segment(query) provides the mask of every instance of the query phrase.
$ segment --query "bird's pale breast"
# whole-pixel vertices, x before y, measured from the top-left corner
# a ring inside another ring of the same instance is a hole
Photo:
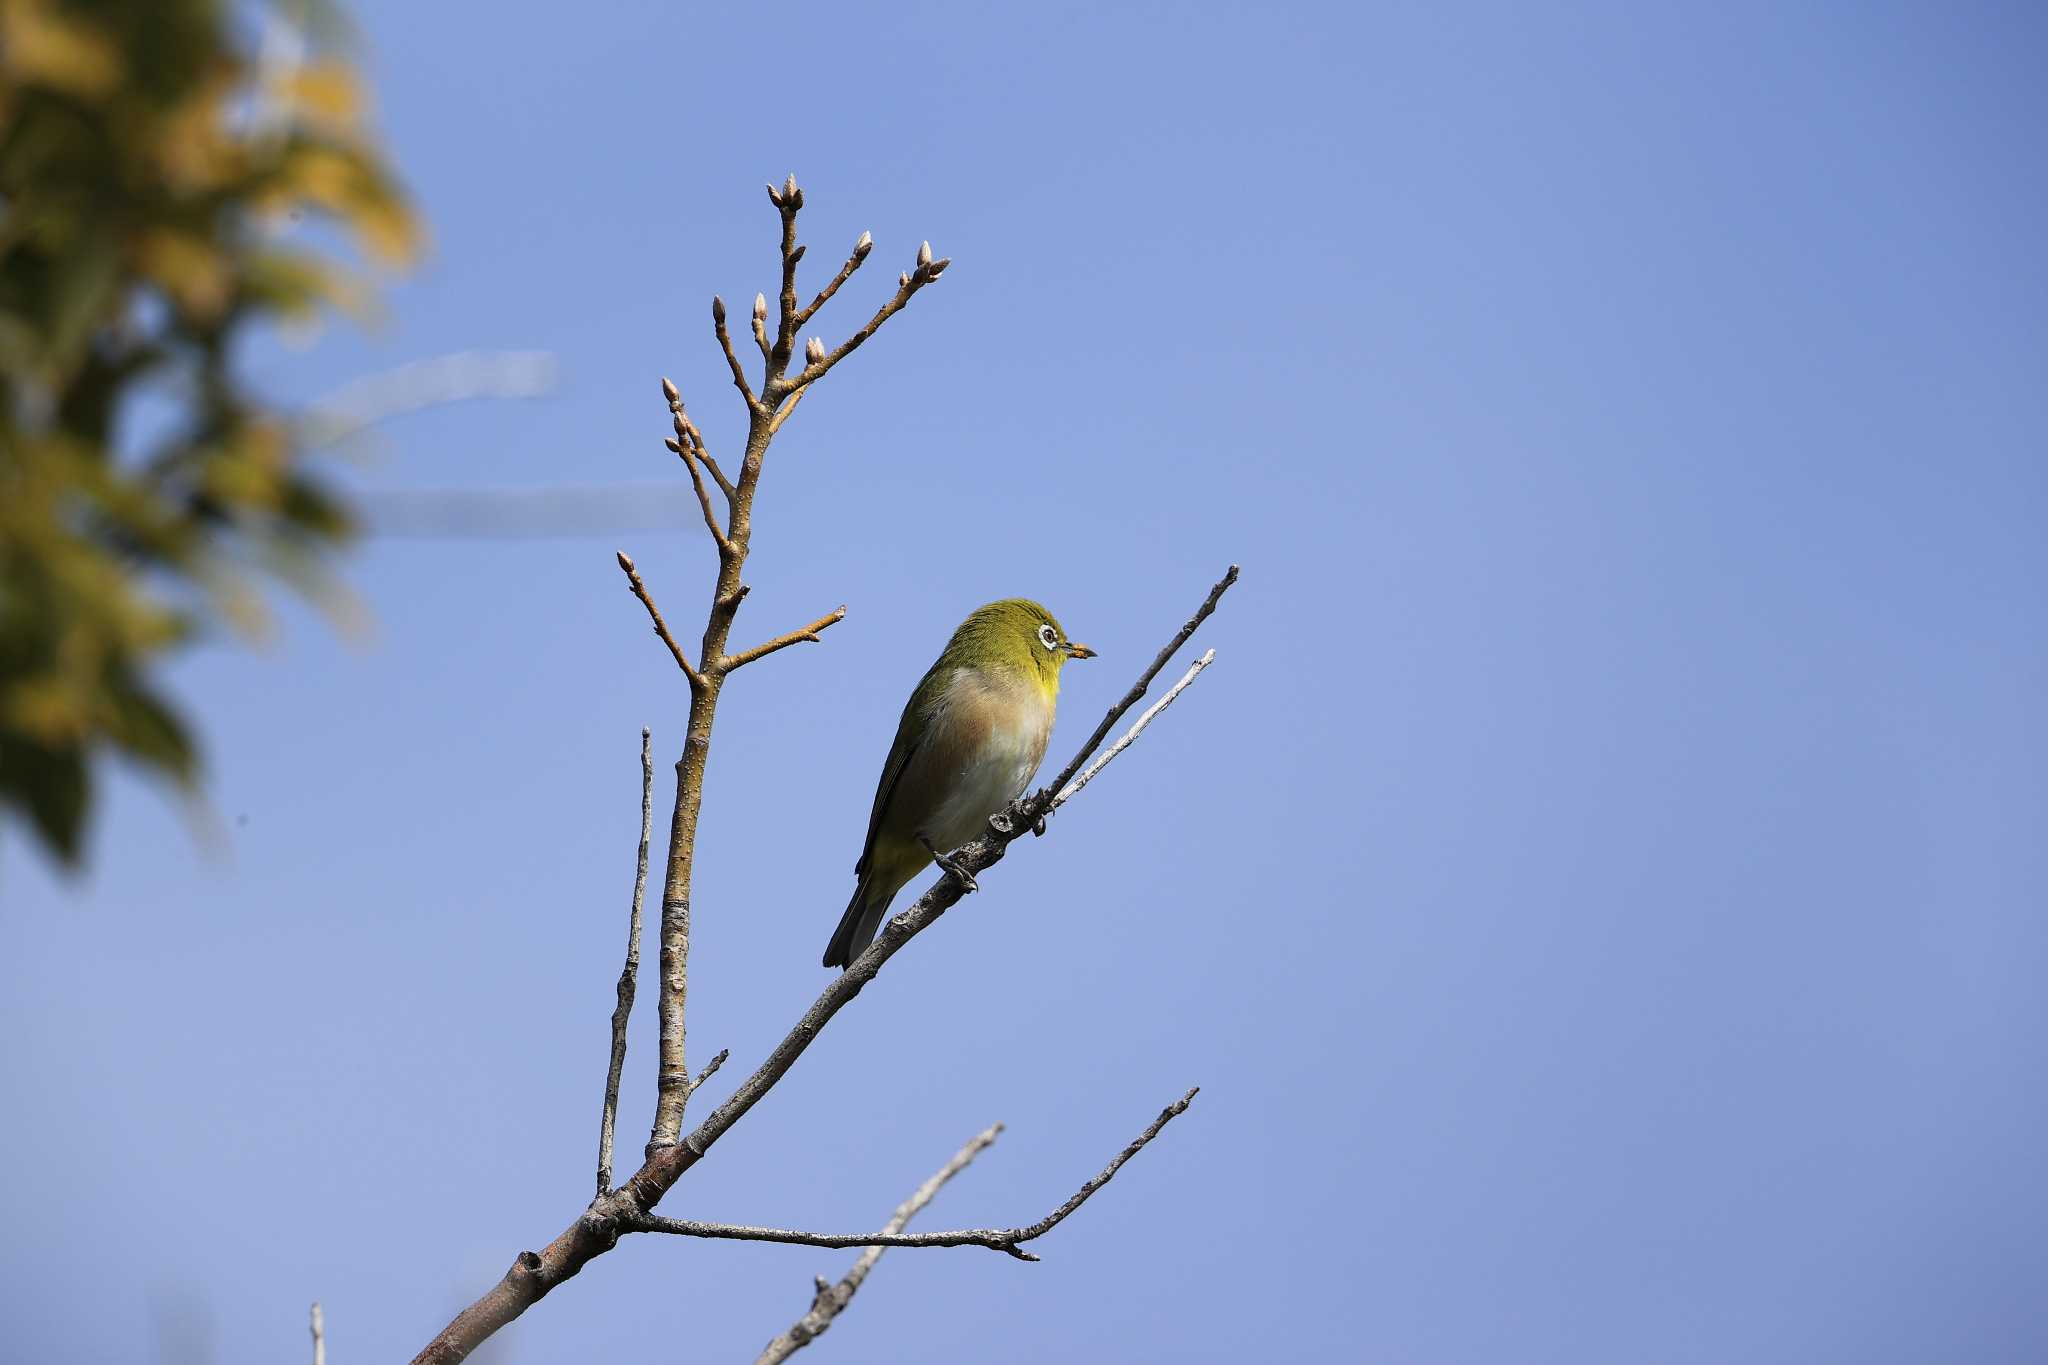
[[[987,818],[1023,792],[1044,756],[1053,722],[1054,701],[1033,677],[963,668],[951,680],[931,720],[927,741],[912,763],[918,771],[905,772],[906,785],[933,793],[934,801],[918,823],[918,832],[942,850],[954,848],[982,834]]]

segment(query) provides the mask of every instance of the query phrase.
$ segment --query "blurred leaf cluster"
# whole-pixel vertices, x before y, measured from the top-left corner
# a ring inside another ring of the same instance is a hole
[[[317,586],[324,556],[350,532],[346,510],[310,476],[289,424],[238,376],[234,358],[249,330],[363,310],[371,294],[355,262],[401,265],[417,250],[417,223],[361,116],[357,76],[333,50],[332,15],[210,0],[0,0],[0,820],[22,820],[64,864],[77,864],[95,764],[115,753],[187,785],[195,778],[194,740],[156,678],[167,651],[213,627],[257,628],[265,581]],[[271,39],[291,34],[290,60],[272,60]]]

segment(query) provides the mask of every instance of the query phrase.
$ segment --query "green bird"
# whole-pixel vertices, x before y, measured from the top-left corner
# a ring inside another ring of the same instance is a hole
[[[988,818],[1024,792],[1042,759],[1052,730],[1061,671],[1066,660],[1092,658],[1096,651],[1069,640],[1056,619],[1036,601],[1008,599],[980,607],[963,622],[917,686],[903,712],[877,787],[864,847],[856,866],[857,888],[824,953],[825,967],[845,967],[873,940],[895,896],[905,884],[934,862],[971,883],[972,879],[945,854],[979,836]]]

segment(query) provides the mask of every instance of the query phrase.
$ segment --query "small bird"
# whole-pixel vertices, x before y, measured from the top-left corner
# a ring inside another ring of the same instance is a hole
[[[894,897],[904,885],[934,861],[972,886],[972,878],[945,854],[980,835],[989,817],[1025,791],[1044,754],[1053,724],[1061,669],[1067,660],[1095,657],[1095,650],[1069,640],[1056,619],[1036,601],[1008,599],[980,607],[963,622],[917,686],[905,708],[879,781],[863,851],[855,866],[858,886],[824,954],[825,967],[845,967],[873,940]]]

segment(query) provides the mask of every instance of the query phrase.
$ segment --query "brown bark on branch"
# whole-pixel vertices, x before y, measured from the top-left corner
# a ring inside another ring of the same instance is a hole
[[[633,560],[622,551],[616,554],[617,562],[627,577],[631,590],[649,614],[656,633],[669,650],[675,662],[685,675],[694,691],[704,686],[705,679],[690,663],[671,633],[663,617],[648,591]]]
[[[829,352],[815,339],[798,374],[789,374],[797,331],[857,269],[870,244],[865,234],[848,263],[807,308],[798,310],[796,216],[803,198],[793,179],[768,191],[782,218],[780,308],[774,342],[767,338],[765,298],[756,305],[756,333],[765,357],[758,397],[732,348],[722,301],[714,300],[714,331],[747,408],[747,435],[737,478],[730,481],[709,457],[673,383],[662,381],[676,436],[669,443],[687,463],[719,560],[695,667],[672,634],[630,557],[619,554],[620,567],[690,687],[689,717],[676,782],[659,922],[659,1053],[655,1118],[641,1167],[620,1186],[609,1189],[609,1149],[631,992],[622,975],[605,1106],[598,1194],[578,1218],[540,1251],[522,1251],[497,1284],[457,1315],[415,1359],[415,1365],[452,1365],[634,1229],[807,1242],[814,1245],[985,1245],[1031,1260],[1020,1246],[1065,1219],[1188,1103],[1181,1099],[1059,1210],[1029,1227],[912,1235],[900,1232],[839,1236],[657,1219],[652,1211],[670,1188],[779,1081],[836,1013],[862,990],[896,952],[946,912],[973,883],[951,875],[940,877],[828,986],[749,1077],[685,1136],[681,1127],[685,1103],[726,1057],[723,1052],[693,1081],[686,1067],[685,1018],[692,876],[707,757],[719,698],[731,672],[799,641],[814,640],[845,613],[842,608],[798,630],[737,653],[727,652],[732,626],[748,590],[741,577],[751,546],[752,514],[770,442],[804,393],[942,273],[949,263],[921,246],[914,269],[900,276],[897,290],[857,333]],[[1068,784],[1238,576],[1234,565],[1050,787],[1018,800],[990,819],[987,832],[951,856],[969,877],[1001,861],[1010,845],[1070,794]],[[700,461],[726,497],[722,522],[697,469]],[[1112,760],[1163,706],[1163,700],[1101,762]]]
[[[848,1305],[886,1249],[880,1245],[870,1245],[836,1285],[818,1276],[812,1306],[796,1323],[768,1343],[754,1365],[777,1365],[821,1335]],[[995,1124],[976,1136],[899,1206],[882,1231],[886,1235],[898,1234],[936,1196],[940,1189],[997,1139],[1004,1125]]]
[[[845,618],[846,606],[841,606],[803,627],[725,658],[721,663],[725,672],[730,672],[789,646],[801,642],[817,642],[823,630]]]
[[[649,862],[652,815],[651,799],[652,779],[651,731],[643,726],[641,733],[641,765],[642,773],[641,824],[635,880],[631,900],[629,932],[625,961],[616,989],[616,1004],[611,1020],[610,1052],[602,1116],[596,1187],[599,1197],[609,1192],[611,1187],[615,1121],[619,1091],[627,1048],[627,1027],[635,997],[643,916],[643,902]]]
[[[686,1220],[643,1214],[622,1220],[621,1230],[664,1233],[702,1238],[755,1241],[833,1248],[865,1246],[930,1248],[976,1246],[1004,1252],[1017,1259],[1034,1262],[1040,1258],[1022,1249],[1022,1244],[1044,1236],[1083,1204],[1192,1102],[1198,1087],[1170,1105],[1107,1165],[1053,1212],[1033,1224],[1002,1229],[986,1228],[910,1234],[886,1227],[881,1232],[861,1234],[825,1234],[798,1230]]]
[[[465,1358],[474,1347],[617,1243],[624,1222],[651,1211],[688,1169],[781,1079],[835,1014],[861,992],[893,955],[958,902],[963,893],[956,878],[944,875],[903,912],[888,920],[875,941],[832,981],[750,1077],[686,1137],[674,1145],[652,1149],[640,1170],[609,1196],[598,1200],[540,1252],[523,1251],[496,1286],[460,1314],[415,1360],[416,1365],[450,1365]],[[990,831],[951,855],[974,875],[1000,862],[1011,844],[1032,828],[1054,797],[1050,787],[1018,801],[990,821]],[[1117,720],[1142,698],[1146,688],[1238,577],[1234,565],[1201,606],[1062,771],[1068,779],[1086,763]]]

